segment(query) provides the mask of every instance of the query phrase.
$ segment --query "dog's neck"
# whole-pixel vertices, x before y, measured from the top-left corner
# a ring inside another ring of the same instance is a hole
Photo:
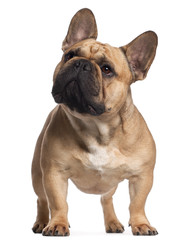
[[[119,130],[125,132],[125,122],[129,119],[130,119],[133,114],[134,110],[134,106],[131,95],[131,91],[130,90],[126,100],[126,101],[119,111],[107,117],[103,117],[101,116],[96,118],[94,117],[83,118],[79,118],[71,114],[64,109],[71,124],[71,125],[82,140],[89,145],[95,142],[101,145],[108,145],[112,139],[118,131]],[[88,143],[88,139],[90,139],[90,143]],[[86,139],[86,142],[83,140]]]

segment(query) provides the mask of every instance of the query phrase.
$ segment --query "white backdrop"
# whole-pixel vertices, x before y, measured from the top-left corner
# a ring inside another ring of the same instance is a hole
[[[187,129],[186,125],[187,119],[187,83],[186,68],[187,40],[186,25],[187,21],[185,1],[180,0],[176,1],[169,0],[161,1],[139,0],[135,1],[129,0],[104,1],[72,0],[65,1],[59,0],[48,1],[44,0],[20,1],[9,0],[0,2],[0,84],[0,139],[1,143],[0,156],[1,167],[0,180],[0,213],[1,239],[44,239],[41,235],[34,235],[31,230],[36,214],[36,197],[32,189],[30,171],[32,157],[36,140],[48,113],[55,105],[51,94],[53,70],[62,57],[61,44],[66,34],[69,23],[75,12],[84,7],[90,8],[95,14],[98,26],[99,35],[98,40],[105,43],[107,42],[114,46],[120,46],[126,44],[145,31],[152,30],[158,34],[159,43],[156,57],[145,81],[135,83],[132,87],[134,102],[144,117],[155,139],[157,146],[157,161],[153,188],[148,198],[146,206],[147,214],[151,224],[157,228],[159,235],[154,239],[169,239],[173,236],[183,240],[186,236],[187,195],[186,191],[187,179]],[[124,224],[126,231],[122,234],[105,234],[101,205],[99,196],[83,194],[70,182],[68,199],[69,207],[69,219],[71,226],[71,234],[70,239],[125,239],[134,238],[128,225],[129,216],[128,209],[129,199],[127,181],[123,181],[119,186],[113,200],[118,218]]]

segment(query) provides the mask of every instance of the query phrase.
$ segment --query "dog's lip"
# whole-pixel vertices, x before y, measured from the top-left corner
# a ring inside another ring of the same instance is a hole
[[[88,106],[88,108],[91,114],[94,115],[98,115],[96,111],[93,106],[92,107],[89,103]]]
[[[58,92],[58,90],[53,88],[55,87],[53,86],[52,92],[51,92],[53,96],[53,97],[59,95],[63,94],[62,93],[62,91]],[[63,90],[64,89],[70,84],[76,80],[72,80],[68,82],[63,86]],[[59,83],[59,85],[60,85],[60,84]]]
[[[98,116],[104,113],[105,111],[105,106],[102,104],[101,103],[99,107],[94,105],[95,104],[92,104],[88,103],[87,108],[88,106],[89,113],[94,116]]]
[[[62,103],[62,93],[61,92],[57,93],[52,92],[52,95],[56,103]]]
[[[59,104],[62,103],[62,93],[56,93],[54,94],[52,93],[53,96],[57,104],[58,102]],[[96,115],[94,116],[98,115],[97,111],[95,109],[92,105],[88,104],[87,106],[89,111],[91,115]]]
[[[101,114],[100,111],[98,112],[93,105],[89,104],[87,106],[88,109],[90,114],[94,116],[97,116]],[[54,98],[56,103],[60,104],[63,103],[62,100],[62,93],[56,93],[54,94],[53,92],[52,94]]]

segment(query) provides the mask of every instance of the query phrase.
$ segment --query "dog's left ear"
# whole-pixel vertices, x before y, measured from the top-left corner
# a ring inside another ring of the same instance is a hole
[[[91,38],[96,39],[97,37],[97,28],[96,21],[94,15],[90,9],[85,8],[80,10],[75,14],[70,23],[67,35],[64,40],[62,46],[62,50],[64,51],[66,50],[76,43],[82,41],[82,40]]]
[[[133,75],[133,79],[132,82],[134,82],[138,80],[143,80],[146,76],[149,69],[154,59],[156,52],[158,41],[157,35],[153,32],[151,30],[140,35],[127,45],[122,47],[121,48],[125,54],[129,63]]]

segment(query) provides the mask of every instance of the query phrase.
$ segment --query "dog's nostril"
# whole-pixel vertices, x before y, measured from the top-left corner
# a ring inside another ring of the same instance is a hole
[[[77,61],[75,63],[75,68],[79,68],[80,67],[80,63],[81,62]]]
[[[91,67],[90,64],[86,63],[83,65],[83,70],[86,71],[91,71]]]

